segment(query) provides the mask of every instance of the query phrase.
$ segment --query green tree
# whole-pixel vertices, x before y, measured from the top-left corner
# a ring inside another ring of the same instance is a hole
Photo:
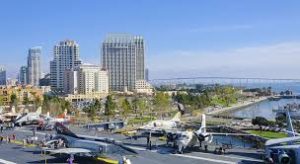
[[[107,96],[107,101],[106,99],[105,106],[104,115],[108,117],[108,118],[114,115],[115,113],[116,108],[116,104],[113,100],[111,95]]]
[[[135,116],[136,117],[137,117],[138,105],[138,100],[139,102],[138,97],[134,97],[134,99],[132,101],[132,106]]]
[[[87,112],[88,117],[92,119],[94,121],[97,117],[97,109],[94,104],[89,105],[88,107],[84,107],[83,110],[86,114]]]
[[[145,99],[144,98],[140,98],[139,100],[138,98],[138,103],[137,104],[139,111],[140,114],[143,118],[144,112],[145,112],[147,108],[147,104]]]
[[[17,105],[18,101],[17,95],[14,93],[10,96],[11,101],[11,105]]]
[[[27,96],[25,97],[24,98],[23,104],[26,105],[30,103],[29,98]]]
[[[161,117],[163,117],[164,112],[165,112],[169,109],[170,105],[169,96],[166,94],[162,92],[157,92],[154,97],[153,102],[154,105],[157,112],[160,113]]]
[[[262,117],[257,117],[253,119],[252,118],[252,123],[253,125],[257,125],[261,128],[259,129],[262,129],[262,126],[268,126],[269,124],[268,120],[266,118]]]
[[[0,106],[3,106],[4,104],[3,100],[3,96],[1,94],[0,97]]]
[[[100,100],[96,99],[94,105],[97,110],[100,111],[101,107],[101,103]]]
[[[42,105],[42,101],[40,97],[36,96],[35,99],[34,103],[35,103],[36,106],[38,106]]]
[[[132,112],[132,107],[130,103],[127,99],[123,99],[121,105],[122,110],[122,114],[125,119],[127,119],[128,115]]]
[[[101,108],[101,104],[99,100],[97,98],[94,103],[90,104],[89,106],[84,108],[83,111],[87,113],[89,118],[91,118],[94,122],[98,116],[98,112],[99,112]]]

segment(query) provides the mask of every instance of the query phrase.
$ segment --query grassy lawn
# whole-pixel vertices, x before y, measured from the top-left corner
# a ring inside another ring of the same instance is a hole
[[[153,117],[152,118],[152,119],[150,117],[144,116],[146,117],[141,117],[129,119],[128,122],[129,126],[131,124],[140,124],[150,122],[152,120],[155,120],[157,118]]]
[[[280,132],[265,131],[255,130],[248,130],[250,131],[246,131],[248,132],[252,134],[253,134],[269,139],[274,139],[287,137],[287,134]]]

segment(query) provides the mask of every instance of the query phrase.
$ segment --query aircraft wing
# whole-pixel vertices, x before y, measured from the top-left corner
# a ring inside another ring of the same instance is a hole
[[[270,149],[282,149],[286,150],[291,149],[299,149],[300,147],[300,145],[298,144],[296,145],[290,145],[278,146],[270,147]]]
[[[265,146],[270,146],[286,142],[291,142],[300,141],[300,136],[296,136],[298,137],[290,137],[275,139],[271,139],[266,141]]]
[[[91,153],[92,151],[87,149],[79,148],[61,148],[59,149],[44,149],[44,151],[49,152],[51,154],[72,154],[87,153]]]

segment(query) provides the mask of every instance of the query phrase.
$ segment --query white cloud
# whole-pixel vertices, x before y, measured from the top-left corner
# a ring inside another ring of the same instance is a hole
[[[300,78],[300,42],[288,42],[278,44],[253,47],[248,47],[218,51],[187,51],[181,50],[153,55],[149,57],[149,67],[152,77],[150,78],[175,77],[198,76],[224,76],[247,77],[257,77],[280,78]]]

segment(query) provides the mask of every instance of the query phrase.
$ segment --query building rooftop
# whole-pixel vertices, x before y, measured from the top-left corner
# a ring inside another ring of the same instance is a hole
[[[125,34],[119,33],[121,34],[108,34],[105,39],[104,42],[105,43],[129,43],[133,42],[137,40],[143,40],[143,37],[138,35]]]
[[[66,39],[66,40],[58,42],[60,43],[55,46],[78,46],[78,44],[73,40]]]

